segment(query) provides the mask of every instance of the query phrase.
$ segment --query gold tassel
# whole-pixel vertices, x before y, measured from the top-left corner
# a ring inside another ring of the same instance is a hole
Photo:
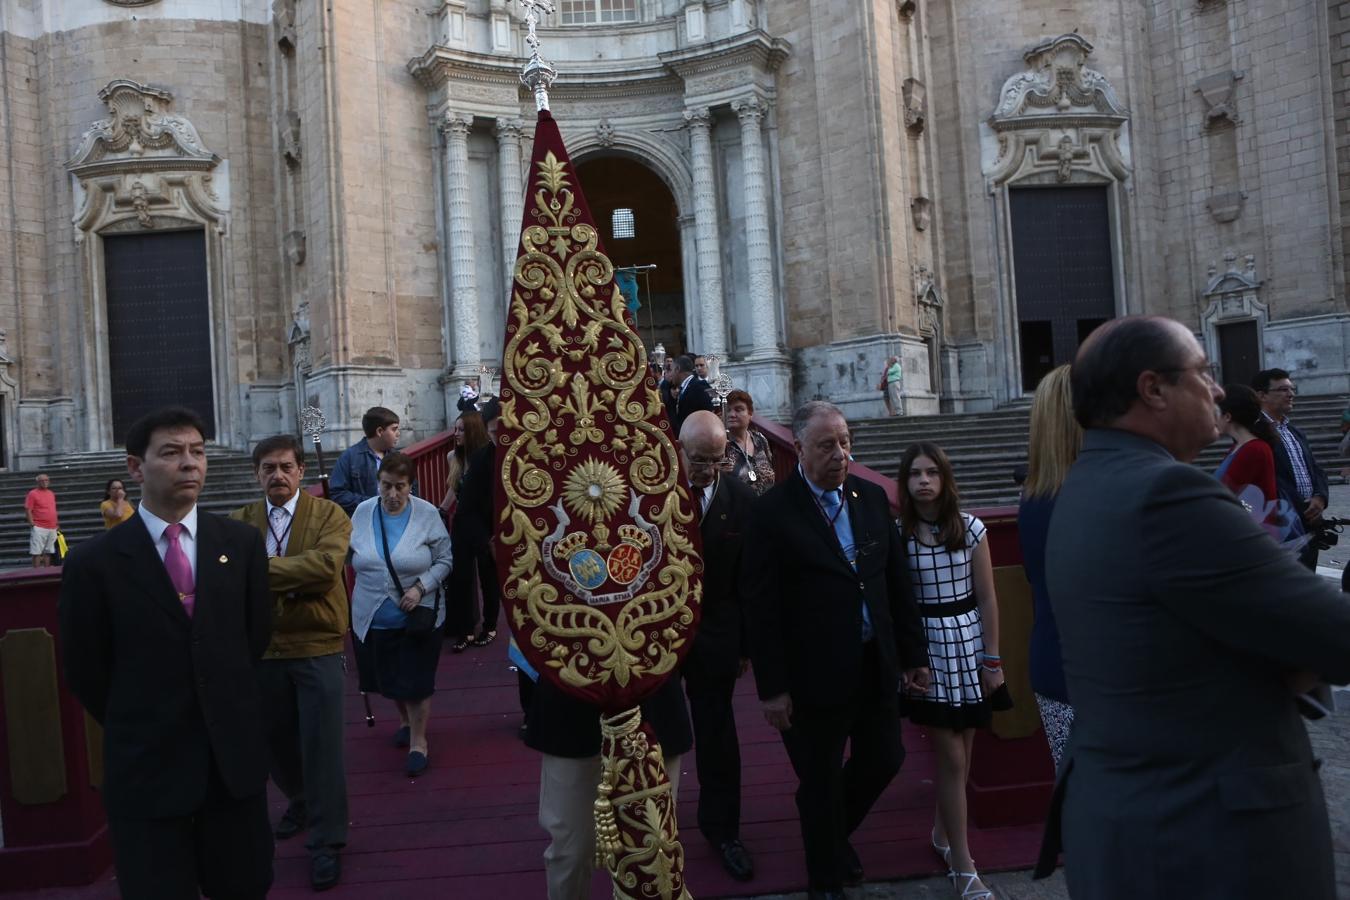
[[[594,803],[594,812],[596,847],[594,864],[596,868],[611,870],[615,867],[615,858],[622,846],[612,804],[609,798],[613,790],[615,776],[612,766],[606,764],[598,788],[598,796]]]

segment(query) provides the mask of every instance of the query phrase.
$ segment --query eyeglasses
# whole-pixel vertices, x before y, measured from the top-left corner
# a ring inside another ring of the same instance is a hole
[[[1154,370],[1161,374],[1168,373],[1183,373],[1189,371],[1193,371],[1203,379],[1215,384],[1219,383],[1220,372],[1217,364],[1206,361],[1189,367],[1175,367],[1165,368]]]
[[[726,457],[710,458],[696,457],[688,456],[687,459],[691,470],[695,470],[718,469],[727,467],[729,463]]]

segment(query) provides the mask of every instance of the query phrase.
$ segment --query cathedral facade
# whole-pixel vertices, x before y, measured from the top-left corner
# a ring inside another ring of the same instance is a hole
[[[1350,210],[1350,2],[1336,0],[559,0],[539,31],[545,55],[559,70],[551,102],[611,258],[634,273],[641,303],[634,320],[649,350],[710,353],[765,414],[781,418],[804,399],[830,398],[855,417],[882,413],[877,381],[889,356],[901,356],[908,413],[988,410],[1021,399],[1102,320],[1151,311],[1187,322],[1230,382],[1274,364],[1291,370],[1305,393],[1350,390],[1343,214]],[[333,448],[358,436],[360,413],[376,403],[398,410],[414,440],[445,429],[465,381],[494,379],[525,198],[535,103],[518,78],[525,56],[523,10],[511,0],[6,0],[0,13],[0,425],[4,467],[34,467],[57,453],[115,448],[138,414],[162,402],[187,402],[206,415],[218,443],[239,448],[297,424],[302,407],[322,409]]]

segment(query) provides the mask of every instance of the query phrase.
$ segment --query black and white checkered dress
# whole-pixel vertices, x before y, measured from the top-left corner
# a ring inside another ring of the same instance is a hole
[[[980,662],[984,646],[981,620],[973,585],[972,560],[975,549],[986,536],[985,526],[978,518],[962,513],[966,536],[964,548],[953,552],[942,546],[930,547],[908,535],[906,542],[914,594],[927,634],[931,675],[930,691],[919,697],[902,695],[902,708],[907,716],[916,723],[957,730],[988,725],[992,716],[980,680]]]

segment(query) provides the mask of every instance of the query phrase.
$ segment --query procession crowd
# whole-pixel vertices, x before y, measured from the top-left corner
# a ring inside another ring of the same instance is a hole
[[[1124,317],[1102,325],[1036,389],[1018,535],[1036,606],[1028,668],[1058,775],[1038,871],[1046,875],[1062,857],[1073,897],[1285,897],[1334,898],[1330,833],[1312,751],[1300,717],[1324,714],[1326,684],[1350,682],[1350,604],[1312,572],[1328,483],[1290,417],[1297,390],[1287,371],[1265,370],[1252,386],[1219,386],[1199,345],[1186,327],[1162,317]],[[460,403],[446,485],[419,485],[399,442],[398,414],[376,406],[362,418],[364,437],[340,456],[325,500],[303,490],[304,446],[289,434],[263,439],[251,453],[261,498],[223,519],[196,508],[207,472],[203,424],[186,408],[161,409],[135,424],[127,438],[128,469],[142,496],[133,509],[120,482],[108,484],[105,534],[74,549],[64,565],[60,610],[67,681],[105,733],[105,800],[120,887],[127,898],[264,897],[271,885],[274,842],[304,834],[316,891],[339,884],[348,822],[342,725],[344,653],[350,636],[362,691],[393,701],[409,778],[433,765],[426,729],[441,652],[488,646],[497,636],[501,594],[493,555],[496,403],[467,389]],[[702,532],[702,621],[679,674],[644,702],[677,793],[682,756],[692,751],[699,784],[696,827],[735,879],[754,879],[753,851],[741,839],[741,758],[732,698],[738,679],[752,672],[765,721],[779,731],[792,768],[811,898],[839,898],[866,876],[849,839],[903,765],[902,719],[927,732],[939,763],[930,843],[961,900],[992,899],[972,857],[965,796],[977,731],[1014,703],[1005,680],[991,550],[984,523],[964,509],[949,457],[931,441],[909,445],[896,467],[898,518],[880,487],[853,474],[849,422],[832,403],[809,401],[791,419],[797,466],[776,473],[768,441],[751,427],[754,399],[742,389],[715,398],[695,357],[669,359],[657,381]],[[516,647],[525,744],[541,753],[539,822],[549,835],[540,894],[559,900],[590,896],[595,841],[592,807],[601,766],[598,711],[540,678]],[[1235,442],[1216,477],[1188,464],[1223,431]],[[289,802],[279,822],[269,822],[265,786],[268,776]],[[882,384],[899,404],[900,363],[891,359]]]

